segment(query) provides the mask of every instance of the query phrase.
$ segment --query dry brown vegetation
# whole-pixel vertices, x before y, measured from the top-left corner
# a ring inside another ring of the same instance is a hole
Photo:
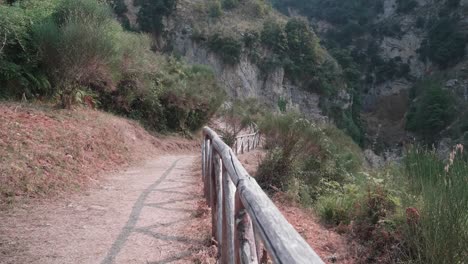
[[[0,108],[0,205],[5,206],[26,198],[46,197],[77,189],[97,179],[102,172],[121,168],[133,162],[149,156],[156,155],[161,151],[194,150],[197,142],[169,137],[163,138],[157,138],[147,132],[136,122],[101,112],[82,108],[73,110],[57,110],[47,105],[25,105],[9,103],[1,103]]]

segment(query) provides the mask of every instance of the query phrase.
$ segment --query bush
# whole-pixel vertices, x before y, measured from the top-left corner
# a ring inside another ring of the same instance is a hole
[[[460,28],[456,19],[450,18],[442,18],[433,25],[430,30],[427,38],[422,43],[419,52],[423,59],[428,58],[445,68],[458,62],[465,56],[466,36]]]
[[[428,143],[432,143],[439,137],[439,133],[450,124],[451,120],[453,120],[454,114],[453,104],[454,100],[449,92],[442,89],[440,84],[431,82],[426,84],[429,86],[425,88],[421,97],[411,105],[410,110],[407,116],[407,129],[415,132],[422,136],[423,139]]]
[[[180,131],[185,133],[197,130],[212,116],[223,100],[223,94],[217,85],[215,78],[211,70],[202,66],[187,66],[185,63],[151,52],[152,42],[149,36],[124,31],[121,26],[114,18],[110,7],[102,2],[94,0],[66,1],[49,0],[29,1],[24,0],[16,7],[0,5],[0,33],[7,34],[7,43],[0,53],[0,86],[0,96],[9,98],[41,95],[50,100],[60,98],[61,105],[69,108],[76,104],[83,103],[83,99],[91,97],[94,104],[106,110],[139,120],[148,128],[157,131]],[[18,81],[24,83],[24,87],[17,88]]]
[[[309,77],[315,70],[317,63],[317,58],[316,51],[318,44],[317,36],[309,29],[306,21],[298,19],[290,19],[285,27],[285,31],[287,40],[289,58],[292,62],[292,64],[288,65],[286,69],[289,75],[294,79],[303,79]]]
[[[138,14],[137,21],[142,31],[158,35],[162,33],[164,29],[163,18],[170,15],[174,11],[176,7],[176,0],[136,0],[134,4],[140,6],[140,9]]]
[[[9,6],[0,4],[0,41],[0,98],[10,98],[19,99],[23,97],[28,98],[51,95],[51,88],[50,81],[41,70],[37,47],[30,34],[31,27],[40,22],[51,14],[55,8],[57,1],[49,0],[39,0],[37,1],[23,1],[13,6]]]
[[[61,98],[63,107],[70,108],[79,87],[83,86],[92,87],[97,90],[114,87],[115,82],[114,77],[122,56],[119,45],[118,34],[123,34],[122,27],[114,20],[108,6],[91,0],[81,1],[63,1],[53,16],[55,20],[48,20],[34,27],[32,34],[43,57],[43,64],[46,71]]]
[[[301,194],[308,199],[316,199],[320,188],[319,184],[322,180],[342,182],[348,176],[360,169],[362,159],[359,148],[354,144],[351,139],[333,127],[318,127],[295,113],[287,113],[283,114],[266,116],[260,124],[260,128],[266,139],[265,145],[269,151],[267,156],[259,168],[257,175],[258,182],[266,189],[271,189],[271,185],[285,191],[291,189],[291,183],[298,182],[302,185],[307,186],[308,196]]]
[[[209,16],[213,18],[217,18],[221,16],[222,15],[221,4],[218,0],[213,0],[208,2],[208,12]]]
[[[288,46],[287,41],[286,35],[284,31],[283,26],[272,20],[268,20],[263,24],[263,29],[261,33],[261,38],[262,44],[271,49],[275,53],[279,55],[284,55],[287,51]]]
[[[234,65],[240,62],[240,60],[242,49],[242,43],[234,37],[228,36],[224,36],[219,33],[215,33],[208,38],[207,44],[209,49],[213,52],[220,56],[224,63]]]
[[[419,5],[417,1],[415,0],[397,0],[397,12],[402,13],[408,13],[412,11]]]
[[[228,9],[232,9],[238,6],[239,4],[238,0],[222,0],[222,4],[223,8]]]

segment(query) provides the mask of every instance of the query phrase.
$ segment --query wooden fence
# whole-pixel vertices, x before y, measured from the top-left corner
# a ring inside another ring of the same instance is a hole
[[[260,143],[260,134],[259,132],[255,132],[250,134],[240,135],[236,137],[233,148],[235,152],[236,156],[238,153],[243,154],[258,147]]]
[[[275,263],[291,264],[298,263],[324,263],[302,237],[284,217],[253,178],[249,175],[237,158],[233,150],[210,128],[205,127],[203,131],[202,158],[202,172],[204,184],[204,194],[212,210],[212,234],[218,244],[218,255],[221,264],[248,263],[264,263],[268,257]],[[260,137],[258,133],[238,137],[235,144],[236,152],[254,149],[260,142]]]

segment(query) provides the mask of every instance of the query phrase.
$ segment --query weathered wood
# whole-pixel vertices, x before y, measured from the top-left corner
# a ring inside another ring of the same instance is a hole
[[[215,169],[217,165],[216,163],[215,152],[214,148],[211,157],[211,162],[212,166],[211,167],[210,188],[210,201],[212,217],[212,237],[216,239],[217,239],[217,225],[216,227],[217,222],[216,217],[217,219],[217,201],[216,180],[216,174]]]
[[[205,153],[206,137],[203,137],[202,148],[202,181],[205,182]]]
[[[254,179],[244,179],[239,182],[237,191],[257,230],[270,256],[275,263],[323,263],[319,256],[311,249],[307,243],[293,227],[284,217],[273,203],[257,184]]]
[[[236,229],[236,242],[235,240],[237,259],[237,263],[244,264],[253,264],[258,262],[256,247],[252,222],[248,214],[243,205],[238,192],[236,192],[235,207]]]
[[[215,161],[216,166],[215,171],[216,198],[216,222],[212,222],[214,223],[212,224],[216,226],[216,239],[218,242],[218,247],[220,250],[218,254],[220,254],[223,246],[222,241],[222,230],[223,212],[222,207],[223,209],[222,176],[222,171],[223,173],[222,166],[223,166],[222,161],[218,153],[215,156],[216,163]]]
[[[206,197],[207,203],[210,207],[211,205],[211,189],[212,169],[212,162],[213,144],[213,140],[211,139],[207,141],[208,144],[207,167],[205,179],[206,179]]]
[[[223,166],[223,198],[224,202],[223,211],[223,225],[222,229],[223,233],[223,243],[221,258],[221,263],[226,264],[235,264],[235,247],[234,243],[235,229],[235,214],[234,210],[235,204],[235,187],[230,178],[226,169]]]
[[[273,203],[262,190],[253,178],[251,178],[245,169],[238,160],[233,150],[228,147],[219,137],[215,132],[208,128],[204,128],[204,136],[210,139],[210,148],[217,152],[220,156],[223,164],[223,169],[228,173],[221,173],[229,176],[233,185],[237,187],[237,191],[239,199],[239,204],[246,208],[238,208],[237,214],[241,227],[245,227],[249,230],[249,224],[246,224],[250,218],[270,257],[274,263],[324,263],[304,240],[285,219]],[[251,252],[250,249],[255,248],[255,242],[253,246],[242,244],[237,244],[235,252],[237,254],[242,248],[242,252]],[[239,254],[239,258],[235,262],[241,261],[241,255],[245,261],[249,261],[250,257]],[[260,136],[255,139],[258,145],[260,144]],[[245,235],[235,232],[237,238]],[[243,140],[239,140],[236,144],[242,145]],[[251,241],[254,241],[253,232],[249,231],[252,237]],[[211,199],[213,201],[212,210],[216,210],[214,206],[215,202]],[[223,231],[223,235],[227,237],[227,232]],[[210,179],[211,185],[214,179]],[[241,229],[245,234],[245,228]],[[235,241],[243,241],[236,238]],[[225,217],[226,221],[231,218]]]

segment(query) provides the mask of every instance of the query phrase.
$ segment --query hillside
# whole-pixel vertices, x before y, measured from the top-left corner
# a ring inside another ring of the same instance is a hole
[[[308,17],[322,40],[323,45],[328,49],[350,75],[348,79],[353,80],[354,87],[362,101],[361,113],[368,147],[380,152],[390,149],[397,149],[416,138],[417,141],[436,145],[440,143],[442,149],[446,149],[448,145],[465,142],[464,118],[466,110],[466,76],[467,2],[458,0],[437,1],[415,0],[389,0],[369,1],[363,0],[349,1],[345,4],[335,0],[318,0],[308,1],[296,0],[282,1],[273,1],[275,6],[284,13],[292,15],[300,14]]]
[[[53,195],[62,194],[66,191],[76,190],[85,185],[92,184],[101,179],[103,172],[115,171],[150,157],[156,157],[162,153],[194,150],[198,143],[192,141],[171,137],[156,137],[148,132],[136,122],[98,111],[81,108],[74,110],[57,110],[47,105],[25,105],[13,103],[1,103],[0,108],[0,205],[5,206],[28,198],[49,197]]]
[[[157,27],[159,32],[150,29],[158,43],[158,50],[180,56],[190,63],[208,65],[213,69],[219,86],[225,90],[230,98],[254,98],[269,105],[272,109],[299,110],[315,121],[323,122],[331,118],[340,127],[346,130],[358,141],[362,139],[357,122],[353,114],[353,97],[345,81],[340,67],[335,60],[320,43],[312,28],[302,18],[290,18],[279,13],[266,1],[261,0],[249,1],[200,1],[184,0],[182,1],[168,1],[175,4],[168,6],[168,12],[161,13],[161,17],[154,16],[155,19],[160,19],[162,25]],[[143,12],[136,12],[146,1],[126,1],[130,4],[127,12],[122,15],[127,18],[140,17],[140,22],[149,15]],[[140,25],[136,23],[131,26],[137,30]]]

